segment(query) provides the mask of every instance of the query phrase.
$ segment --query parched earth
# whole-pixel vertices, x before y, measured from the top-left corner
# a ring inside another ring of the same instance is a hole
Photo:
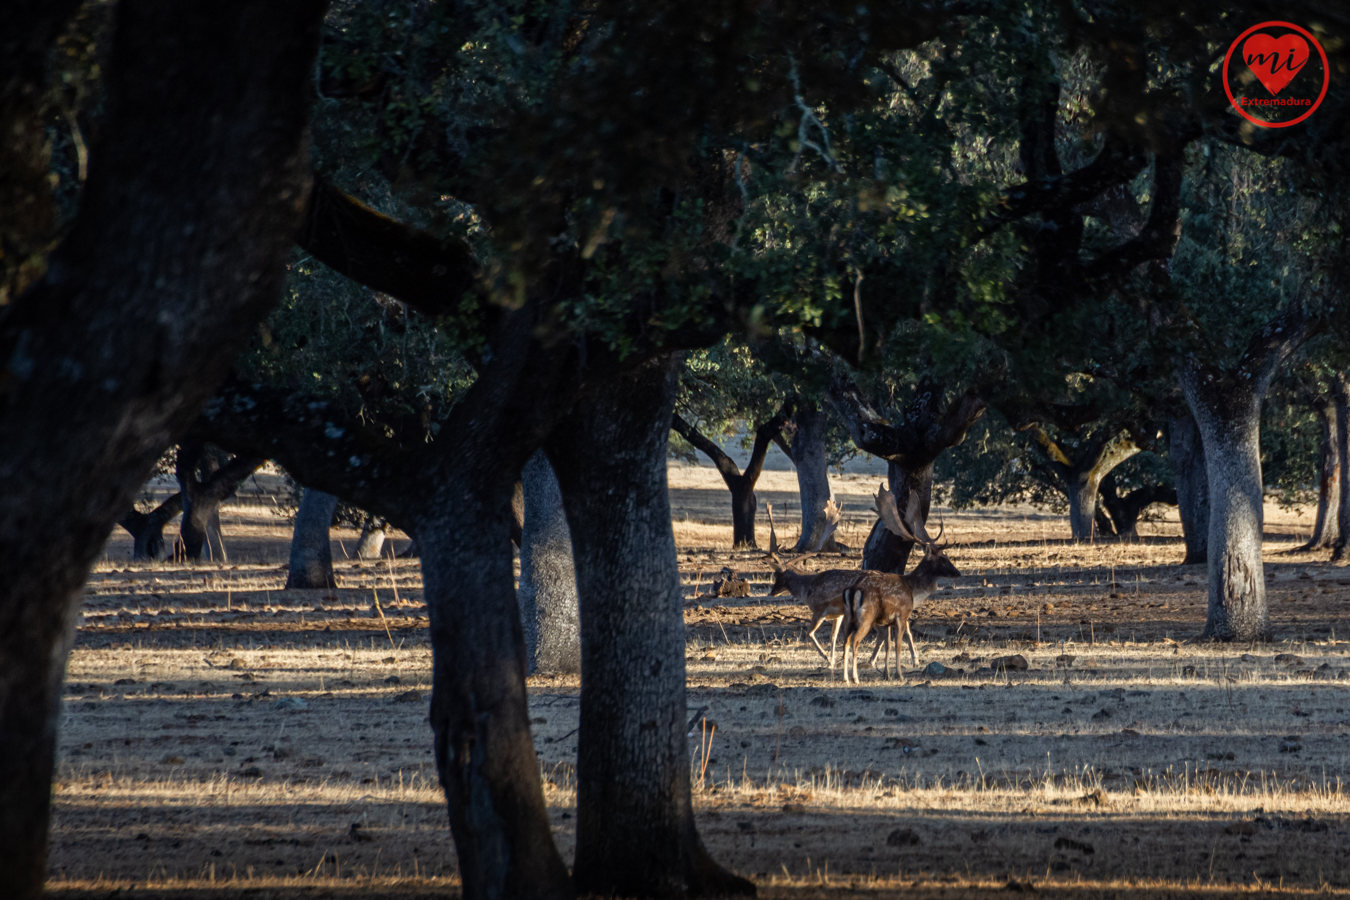
[[[843,883],[953,896],[1009,883],[1050,893],[1075,885],[1150,884],[1167,894],[1187,884],[1350,888],[1350,642],[1350,572],[1290,551],[1305,520],[1272,510],[1266,550],[1275,641],[1255,647],[1199,643],[1206,599],[1204,568],[1182,567],[1174,523],[1152,524],[1141,544],[1070,545],[1055,517],[1007,510],[947,515],[949,554],[966,575],[922,606],[915,617],[920,660],[897,683],[864,666],[862,686],[845,685],[803,637],[808,613],[785,597],[767,597],[770,571],[762,553],[733,553],[706,538],[724,525],[676,519],[686,591],[691,763],[700,827],[715,856],[773,891],[827,894]],[[231,564],[129,564],[127,540],[116,537],[89,584],[85,618],[69,668],[50,861],[53,888],[72,896],[132,884],[277,888],[279,897],[402,884],[394,893],[454,890],[455,863],[429,747],[426,614],[414,561],[346,561],[355,534],[334,532],[340,588],[329,592],[282,591],[287,530],[260,499],[246,494],[225,516]],[[530,680],[531,710],[546,794],[560,850],[571,858],[579,684],[575,679],[539,677]],[[725,566],[747,578],[748,598],[716,598],[708,590]],[[677,509],[720,499],[696,483],[673,491]],[[856,567],[856,554],[814,558],[807,566]]]

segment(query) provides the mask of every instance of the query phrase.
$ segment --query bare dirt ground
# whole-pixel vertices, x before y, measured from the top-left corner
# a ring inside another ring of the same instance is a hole
[[[884,895],[962,897],[1031,889],[1050,896],[1215,896],[1231,893],[1350,891],[1350,571],[1293,551],[1309,529],[1308,511],[1268,508],[1265,550],[1274,640],[1256,647],[1198,643],[1207,600],[1204,567],[1184,567],[1176,517],[1142,524],[1140,544],[1073,545],[1064,518],[1024,508],[942,513],[950,557],[965,574],[916,611],[919,663],[898,683],[863,665],[863,686],[845,685],[803,637],[808,614],[788,597],[766,597],[770,571],[760,553],[730,552],[729,497],[709,468],[672,466],[672,504],[685,584],[690,711],[704,708],[689,747],[700,827],[716,858],[758,881],[765,897],[835,897],[865,889]],[[356,533],[334,530],[337,591],[282,591],[290,526],[272,512],[274,483],[263,477],[224,511],[230,562],[187,566],[129,563],[130,539],[116,534],[88,584],[85,617],[69,666],[50,860],[53,896],[101,896],[134,885],[143,897],[445,896],[458,882],[426,725],[430,654],[416,562],[348,560]],[[536,741],[558,847],[571,857],[578,680],[540,677],[529,682]],[[845,507],[844,543],[862,546],[876,478],[844,475],[835,485]],[[759,496],[774,503],[781,541],[797,536],[795,480],[790,472],[767,472]],[[750,580],[747,599],[709,598],[709,585],[728,565]],[[817,558],[809,566],[857,567],[857,551]]]

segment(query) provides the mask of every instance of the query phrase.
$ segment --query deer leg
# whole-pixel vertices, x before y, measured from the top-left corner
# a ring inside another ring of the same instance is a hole
[[[831,650],[829,660],[829,665],[831,670],[833,669],[836,649],[840,632],[844,622],[844,615],[836,617],[832,632],[831,645]]]
[[[808,631],[808,636],[820,655],[829,662],[831,670],[833,667],[833,644],[831,655],[827,656],[815,634],[825,617],[824,612],[814,617],[810,628]],[[838,632],[838,624],[836,623],[834,631],[836,637]]]
[[[909,621],[905,622],[905,634],[910,648],[913,666],[917,668],[918,664],[917,656],[914,639],[911,631]]]

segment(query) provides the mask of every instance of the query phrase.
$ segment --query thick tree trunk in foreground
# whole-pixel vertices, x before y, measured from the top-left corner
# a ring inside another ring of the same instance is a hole
[[[1183,565],[1205,563],[1208,557],[1209,522],[1210,514],[1208,478],[1204,445],[1193,415],[1187,412],[1171,419],[1169,423],[1169,453],[1172,463],[1179,513],[1185,546]]]
[[[149,513],[143,513],[134,509],[122,517],[118,524],[128,532],[133,538],[132,560],[155,560],[160,558],[164,551],[163,528],[182,512],[181,493],[174,493]]]
[[[522,533],[520,586],[518,594],[529,672],[570,673],[581,671],[580,628],[576,580],[573,563],[572,546],[560,489],[552,468],[543,452],[539,450],[523,468],[524,523]]]
[[[1339,561],[1345,558],[1350,538],[1350,379],[1343,375],[1337,377],[1332,396],[1336,412],[1337,442],[1337,456],[1341,475],[1339,487],[1339,500],[1337,514],[1337,535],[1332,547],[1332,561]]]
[[[582,693],[578,753],[577,837],[574,879],[579,894],[661,898],[754,893],[754,886],[717,865],[708,854],[696,830],[691,804],[682,602],[666,484],[666,443],[677,380],[673,361],[657,359],[588,395],[550,440],[550,450],[562,487],[572,533],[582,611]]]
[[[828,463],[825,440],[828,420],[825,410],[813,402],[798,400],[794,418],[795,430],[787,450],[796,470],[801,510],[801,534],[793,551],[806,552],[818,546],[820,534],[829,526],[823,511],[833,496],[828,475]],[[839,546],[833,534],[818,549],[829,552],[837,551]]]
[[[164,0],[121,0],[106,70],[106,119],[93,148],[77,221],[50,259],[46,277],[0,310],[0,628],[0,871],[9,900],[38,900],[47,874],[47,835],[61,682],[88,571],[117,520],[130,508],[159,456],[189,424],[278,295],[309,182],[303,139],[311,92],[308,88],[323,2],[186,4]]]
[[[380,517],[374,516],[367,516],[362,528],[355,551],[356,558],[369,560],[381,558],[389,528],[388,523]]]
[[[1334,547],[1339,534],[1339,520],[1341,467],[1339,458],[1338,427],[1335,401],[1330,397],[1320,396],[1312,403],[1321,428],[1321,451],[1318,504],[1313,532],[1308,542],[1299,549],[1308,550]]]
[[[290,549],[288,577],[283,589],[328,589],[336,587],[331,554],[330,528],[339,503],[337,496],[308,488],[303,493],[296,517]]]

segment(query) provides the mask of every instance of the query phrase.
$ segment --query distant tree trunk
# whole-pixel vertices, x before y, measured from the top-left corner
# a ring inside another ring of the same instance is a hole
[[[1176,505],[1178,492],[1173,488],[1161,485],[1153,485],[1139,488],[1121,496],[1117,490],[1114,471],[1103,479],[1100,492],[1101,505],[1109,516],[1109,530],[1102,527],[1101,508],[1099,508],[1098,528],[1103,533],[1112,533],[1123,540],[1138,541],[1137,523],[1143,511],[1155,503],[1165,503]]]
[[[1068,499],[1071,536],[1076,541],[1091,540],[1095,533],[1100,487],[1103,479],[1122,463],[1140,451],[1126,434],[1116,434],[1085,441],[1078,449],[1066,451],[1065,446],[1053,439],[1037,421],[1022,427],[1032,429],[1048,458],[1045,466],[1053,475],[1054,482]],[[1077,459],[1070,458],[1067,452],[1076,452]]]
[[[792,407],[790,400],[773,418],[757,427],[753,448],[744,472],[740,471],[733,460],[713,441],[701,433],[697,428],[677,414],[672,414],[671,428],[711,459],[732,495],[733,543],[734,548],[756,548],[755,523],[757,504],[754,488],[762,472],[764,460],[771,442],[781,438],[780,431]]]
[[[363,525],[356,547],[355,554],[357,559],[377,559],[381,557],[389,529],[388,523],[378,516],[368,515]]]
[[[1312,404],[1321,428],[1321,450],[1318,506],[1313,531],[1309,541],[1298,549],[1309,550],[1334,547],[1339,534],[1340,483],[1342,471],[1340,466],[1337,413],[1334,398],[1327,396],[1318,396]]]
[[[6,900],[39,900],[48,876],[47,853],[55,751],[62,714],[61,686],[89,571],[118,520],[129,510],[161,454],[190,423],[279,295],[308,186],[305,129],[314,91],[308,82],[325,5],[320,2],[187,4],[165,0],[126,0],[115,5],[108,56],[102,63],[99,124],[77,213],[55,250],[36,262],[47,273],[18,296],[8,295],[0,313],[0,358],[4,373],[0,411],[0,880]],[[0,183],[0,210],[7,266],[11,264],[10,230],[27,224],[12,205],[10,154],[50,146],[51,118],[26,123],[38,130],[16,135],[15,110],[51,93],[50,60],[77,4],[55,1],[8,6],[0,35]],[[49,173],[49,159],[28,158],[26,172]],[[28,195],[39,207],[52,198]]]
[[[834,498],[829,480],[826,435],[828,420],[826,411],[814,402],[799,399],[795,405],[794,430],[791,442],[783,447],[796,468],[801,510],[801,535],[793,549],[797,552],[806,552],[817,545],[819,534],[828,526],[824,513],[827,504]],[[840,548],[833,534],[819,548],[832,553]]]
[[[1210,515],[1208,478],[1205,453],[1200,432],[1193,416],[1188,411],[1171,419],[1169,423],[1169,450],[1177,493],[1179,518],[1182,526],[1185,549],[1184,565],[1206,563],[1208,555],[1209,521]]]
[[[185,559],[195,561],[201,559],[204,549],[209,559],[223,563],[227,558],[219,516],[219,505],[235,493],[240,483],[264,463],[263,459],[252,457],[235,457],[221,467],[201,442],[185,441],[179,444],[176,472],[182,500],[182,518],[176,552],[180,552]]]
[[[164,551],[163,528],[182,512],[181,493],[174,493],[149,513],[143,513],[133,509],[118,522],[133,538],[132,560],[154,560],[160,558]]]
[[[537,451],[522,471],[524,518],[522,533],[520,583],[518,593],[529,671],[553,674],[579,672],[581,668],[580,629],[576,581],[571,540],[558,481],[543,451]]]
[[[337,587],[332,566],[330,529],[339,501],[336,496],[308,488],[303,493],[295,521],[290,551],[288,577],[284,589],[328,589]]]
[[[1345,375],[1339,375],[1336,380],[1332,396],[1336,411],[1337,453],[1341,476],[1339,486],[1339,499],[1337,515],[1337,535],[1332,547],[1332,561],[1340,561],[1345,558],[1350,536],[1350,382]]]
[[[560,480],[572,534],[582,615],[583,690],[578,745],[577,835],[574,880],[578,894],[651,898],[752,894],[755,886],[718,866],[707,853],[695,826],[691,804],[682,600],[665,476],[667,436],[678,379],[673,361],[657,359],[605,385],[587,397],[555,433],[548,447]]]
[[[862,399],[860,391],[849,379],[839,376],[831,381],[828,396],[859,449],[888,460],[889,486],[905,524],[919,539],[928,535],[927,519],[930,512],[934,464],[942,452],[960,444],[968,431],[983,415],[988,405],[982,391],[968,390],[943,407],[943,387],[934,383],[921,384],[898,424],[890,424]],[[863,551],[863,568],[884,572],[902,573],[913,545],[890,532],[878,521],[872,528]]]

